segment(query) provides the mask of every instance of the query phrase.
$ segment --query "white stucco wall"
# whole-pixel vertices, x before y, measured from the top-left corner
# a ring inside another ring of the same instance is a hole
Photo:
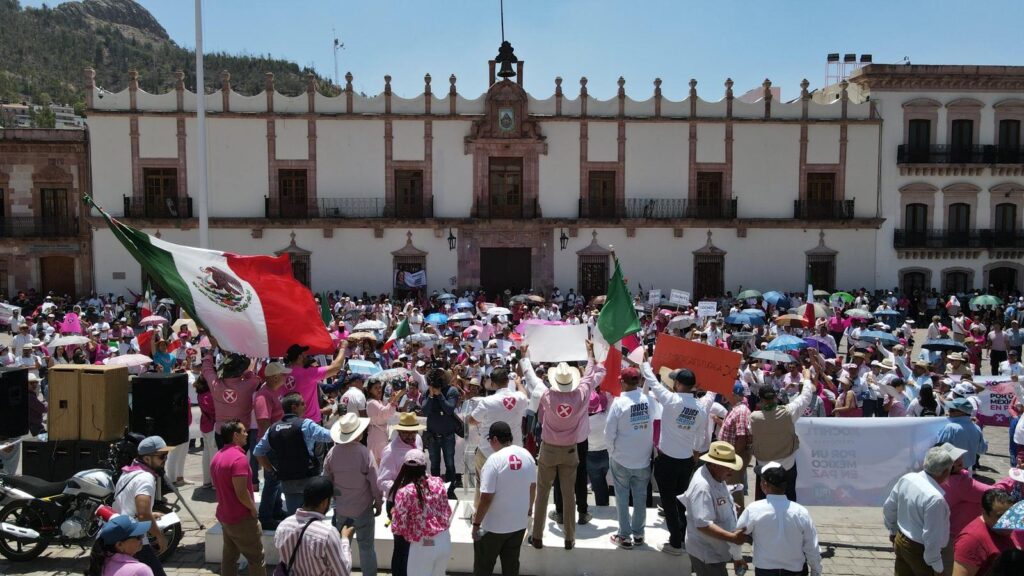
[[[433,144],[432,160],[433,173],[434,215],[439,218],[468,217],[472,206],[473,169],[472,156],[464,153],[464,138],[469,132],[472,122],[453,120],[436,120],[432,124]]]
[[[393,143],[392,142],[393,160],[422,161],[424,157],[424,121],[394,121],[392,125]]]
[[[207,123],[207,137],[209,208],[211,216],[240,217],[263,217],[265,213],[264,199],[269,192],[266,128],[266,121],[257,119],[208,118]],[[197,166],[197,140],[195,123],[193,119],[185,125],[188,139],[189,166]],[[189,170],[189,190],[197,190],[197,170]]]
[[[739,199],[738,210],[740,217],[764,217],[787,218],[793,215],[793,203],[799,196],[799,127],[794,125],[758,124],[736,124],[733,128],[733,160],[734,164],[733,183],[734,194]]]
[[[613,162],[618,160],[618,128],[617,123],[604,121],[592,121],[588,123],[588,146],[587,157],[589,161]]]
[[[878,201],[878,168],[879,164],[878,143],[879,126],[865,125],[850,125],[847,130],[847,145],[845,198],[855,200],[855,216],[860,217],[875,217]]]
[[[839,125],[823,124],[809,124],[808,129],[807,162],[811,164],[834,164],[839,162],[839,151],[840,129]]]
[[[346,197],[359,198],[384,197],[384,122],[368,120],[342,120],[320,119],[317,123],[317,175],[318,197]]]
[[[578,168],[580,155],[579,124],[575,122],[549,122],[541,124],[540,129],[547,139],[548,147],[548,154],[539,156],[539,199],[542,216],[549,218],[575,218],[578,214],[578,202],[580,187],[580,172]]]
[[[177,121],[172,118],[143,117],[139,117],[139,152],[140,158],[177,158]]]
[[[276,153],[276,160],[307,160],[309,148],[308,143],[308,120],[301,118],[275,119]]]
[[[697,123],[697,162],[702,163],[725,163],[725,127],[724,123]]]
[[[685,198],[687,193],[688,177],[688,125],[681,123],[638,123],[626,125],[626,137],[625,196],[629,198]]]
[[[90,134],[89,142],[92,167],[92,194],[97,203],[118,214],[122,211],[122,197],[132,195],[132,181],[130,127],[129,119],[123,117],[89,116],[86,121]]]

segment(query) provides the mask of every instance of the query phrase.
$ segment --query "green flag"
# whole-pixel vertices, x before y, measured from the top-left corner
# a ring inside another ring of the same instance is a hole
[[[327,293],[320,294],[320,307],[321,317],[325,325],[325,326],[329,326],[333,319],[329,303],[328,304]]]
[[[631,296],[624,281],[618,260],[615,258],[615,269],[608,288],[606,301],[600,313],[597,324],[602,336],[608,344],[614,344],[619,341],[625,336],[641,330],[640,322],[633,304]]]

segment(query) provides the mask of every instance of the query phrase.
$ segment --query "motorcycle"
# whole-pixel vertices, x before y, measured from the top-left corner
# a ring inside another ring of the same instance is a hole
[[[126,438],[112,445],[109,463],[114,470],[92,469],[79,472],[64,482],[52,482],[29,476],[15,476],[0,474],[0,498],[7,503],[0,510],[0,554],[12,561],[27,561],[36,558],[53,542],[67,548],[77,544],[84,550],[91,546],[104,521],[101,509],[110,506],[114,499],[114,488],[121,469],[117,464],[126,459],[125,453],[133,439]],[[182,535],[181,521],[174,508],[164,498],[154,502],[153,511],[164,514],[157,522],[167,541],[167,548],[156,550],[161,562],[171,555],[180,543]],[[151,544],[155,546],[155,540],[150,536]]]

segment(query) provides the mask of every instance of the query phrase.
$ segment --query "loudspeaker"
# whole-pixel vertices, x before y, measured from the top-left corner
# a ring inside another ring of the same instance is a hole
[[[0,438],[14,438],[28,434],[28,394],[27,385],[29,372],[27,368],[2,368],[0,372]]]
[[[33,476],[52,482],[67,480],[76,472],[76,441],[46,441],[24,440],[22,444],[22,475],[27,476]]]
[[[48,369],[49,404],[47,429],[49,440],[78,440],[80,435],[80,407],[81,401],[80,378],[81,367],[77,365],[58,365]]]
[[[110,449],[111,443],[106,441],[93,441],[81,440],[76,443],[75,466],[75,470],[78,471],[100,468],[108,468],[107,461],[110,455]]]
[[[128,369],[123,366],[87,366],[80,371],[80,441],[109,441],[119,438],[128,424],[128,404],[129,386]]]
[[[162,374],[158,373],[148,373],[135,377],[132,383],[132,405],[130,421],[130,430],[147,436],[159,435],[164,439],[168,446],[172,446],[187,443],[189,439],[188,430],[188,415],[190,407],[187,393],[188,377],[183,373]]]

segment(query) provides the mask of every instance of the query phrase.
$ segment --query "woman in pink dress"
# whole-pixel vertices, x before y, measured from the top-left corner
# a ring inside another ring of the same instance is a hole
[[[376,379],[371,379],[367,387],[366,392],[368,399],[366,407],[367,415],[370,419],[370,425],[368,429],[367,444],[376,462],[379,463],[384,449],[388,442],[388,421],[395,414],[399,400],[405,392],[405,388],[396,389],[395,383],[391,383],[392,392],[390,400],[383,400],[383,383]],[[403,379],[396,380],[404,383]]]
[[[862,416],[862,412],[861,408],[857,406],[856,397],[853,391],[853,382],[849,375],[844,373],[838,379],[841,386],[840,391],[833,409],[833,415],[837,417],[858,417]]]

